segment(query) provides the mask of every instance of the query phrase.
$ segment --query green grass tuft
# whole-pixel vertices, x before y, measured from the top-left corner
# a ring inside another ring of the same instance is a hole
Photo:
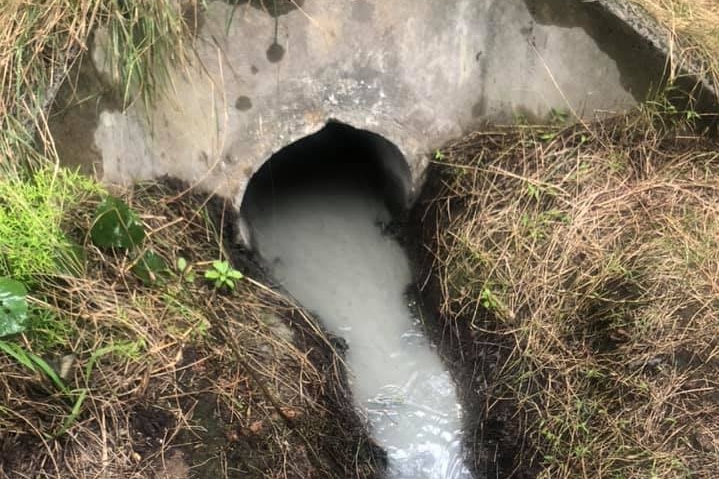
[[[31,283],[39,276],[59,274],[63,272],[62,258],[70,258],[74,256],[72,243],[68,240],[60,227],[65,215],[89,195],[100,193],[101,187],[91,179],[65,169],[48,167],[37,171],[30,180],[12,175],[0,180],[0,226],[0,276],[9,276],[19,280]]]
[[[114,82],[122,89],[121,96],[126,107],[138,99],[142,99],[146,106],[150,105],[168,83],[170,65],[184,62],[185,46],[185,39],[189,37],[188,26],[181,3],[174,0],[161,0],[143,1],[109,2],[113,6],[108,9],[108,20],[107,25],[109,37],[108,50],[111,54],[109,60]]]

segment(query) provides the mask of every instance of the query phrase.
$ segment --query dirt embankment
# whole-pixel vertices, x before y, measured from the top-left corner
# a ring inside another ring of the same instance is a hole
[[[719,310],[717,280],[719,257],[719,144],[694,126],[694,114],[658,109],[654,107],[602,122],[565,128],[517,127],[471,134],[446,146],[435,159],[429,186],[413,217],[424,225],[418,283],[439,314],[434,326],[458,378],[463,378],[468,420],[467,437],[475,470],[488,477],[617,478],[664,477],[715,478],[719,444]]]

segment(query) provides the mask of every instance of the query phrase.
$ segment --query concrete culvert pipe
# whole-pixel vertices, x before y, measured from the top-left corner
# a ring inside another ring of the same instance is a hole
[[[252,244],[252,233],[247,221],[254,205],[260,201],[267,200],[266,196],[303,186],[350,180],[360,182],[380,196],[394,217],[404,213],[412,202],[419,186],[413,183],[409,167],[401,152],[395,145],[378,135],[331,120],[327,125],[318,132],[291,144],[278,152],[266,161],[250,181],[242,202],[241,215],[241,240],[248,245]]]
[[[140,100],[123,112],[113,100],[105,31],[97,31],[90,68],[81,68],[78,85],[69,85],[60,92],[62,111],[50,119],[57,151],[69,163],[100,171],[106,182],[128,182],[168,175],[229,198],[238,208],[251,177],[273,153],[323,128],[331,119],[380,135],[395,144],[407,161],[412,186],[420,183],[431,152],[442,144],[489,121],[545,121],[558,118],[588,118],[634,106],[663,83],[666,59],[656,39],[638,34],[635,19],[619,18],[601,2],[577,2],[566,0],[415,0],[353,0],[289,2],[250,1],[210,2],[198,20],[194,48],[187,64],[170,70],[171,86],[148,111]],[[84,100],[100,96],[96,103]]]

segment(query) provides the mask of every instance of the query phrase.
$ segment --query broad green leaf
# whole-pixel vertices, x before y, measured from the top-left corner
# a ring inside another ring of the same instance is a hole
[[[26,329],[28,317],[28,306],[26,298],[27,292],[25,287],[22,283],[9,278],[0,278],[0,337],[21,333]]]
[[[233,269],[234,270],[229,271],[227,275],[227,277],[234,279],[242,279],[244,276],[241,272]]]
[[[221,273],[227,273],[227,272],[230,268],[229,262],[227,261],[221,261],[215,260],[217,261],[213,261],[212,265],[215,270]]]
[[[206,279],[216,279],[220,278],[221,275],[220,272],[213,270],[207,270],[204,275]]]
[[[113,247],[129,249],[140,245],[145,237],[144,227],[137,216],[123,200],[108,195],[101,203],[96,210],[94,223],[91,232],[91,239],[96,246],[103,248],[109,248]]]
[[[144,283],[149,284],[156,282],[168,273],[168,268],[166,263],[162,257],[151,251],[147,251],[143,255],[132,268],[132,272],[141,279]]]

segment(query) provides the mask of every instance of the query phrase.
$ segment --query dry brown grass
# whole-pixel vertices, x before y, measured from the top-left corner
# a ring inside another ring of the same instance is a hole
[[[245,278],[231,294],[220,294],[201,276],[213,260],[228,255],[200,197],[158,187],[140,187],[129,198],[149,232],[146,245],[166,260],[171,270],[164,284],[146,285],[131,273],[132,255],[107,253],[92,246],[87,237],[95,202],[86,202],[69,216],[68,231],[88,252],[85,275],[45,279],[32,291],[33,323],[14,343],[56,365],[65,364],[66,392],[57,389],[40,370],[33,372],[6,354],[0,354],[0,478],[124,478],[185,477],[190,465],[197,477],[366,477],[372,473],[365,447],[355,441],[364,434],[355,416],[342,417],[352,407],[336,374],[343,368],[324,352],[328,345],[302,311],[260,283]],[[198,271],[194,281],[185,280],[173,265],[182,256]],[[169,476],[171,468],[185,475]],[[333,453],[342,463],[334,464]]]
[[[705,67],[707,73],[713,80],[714,85],[719,85],[719,3],[715,0],[629,0],[634,4],[638,5],[648,12],[659,24],[665,27],[669,35],[669,42],[672,47],[677,69],[682,67],[684,62],[689,61],[697,62]]]
[[[441,193],[428,209],[437,224],[435,272],[441,281],[443,314],[458,334],[467,329],[481,351],[481,342],[493,339],[510,345],[511,352],[489,389],[486,414],[491,418],[492,408],[507,398],[517,402],[517,417],[526,418],[534,463],[543,478],[716,478],[719,450],[719,188],[719,152],[716,143],[670,124],[646,111],[591,125],[589,130],[578,125],[559,132],[531,127],[473,134],[443,149]],[[532,470],[527,455],[519,469]]]
[[[169,63],[177,64],[183,59],[192,25],[187,22],[199,6],[195,0],[180,1],[172,0],[136,0],[124,2],[103,0],[49,0],[40,2],[19,0],[7,0],[0,10],[0,167],[8,170],[24,164],[41,163],[45,160],[35,147],[35,139],[39,137],[50,150],[43,153],[53,159],[52,142],[47,127],[46,113],[57,89],[80,54],[88,52],[90,35],[96,27],[103,25],[108,28],[112,58],[112,71],[124,102],[128,104],[138,99],[148,100],[161,92]]]

